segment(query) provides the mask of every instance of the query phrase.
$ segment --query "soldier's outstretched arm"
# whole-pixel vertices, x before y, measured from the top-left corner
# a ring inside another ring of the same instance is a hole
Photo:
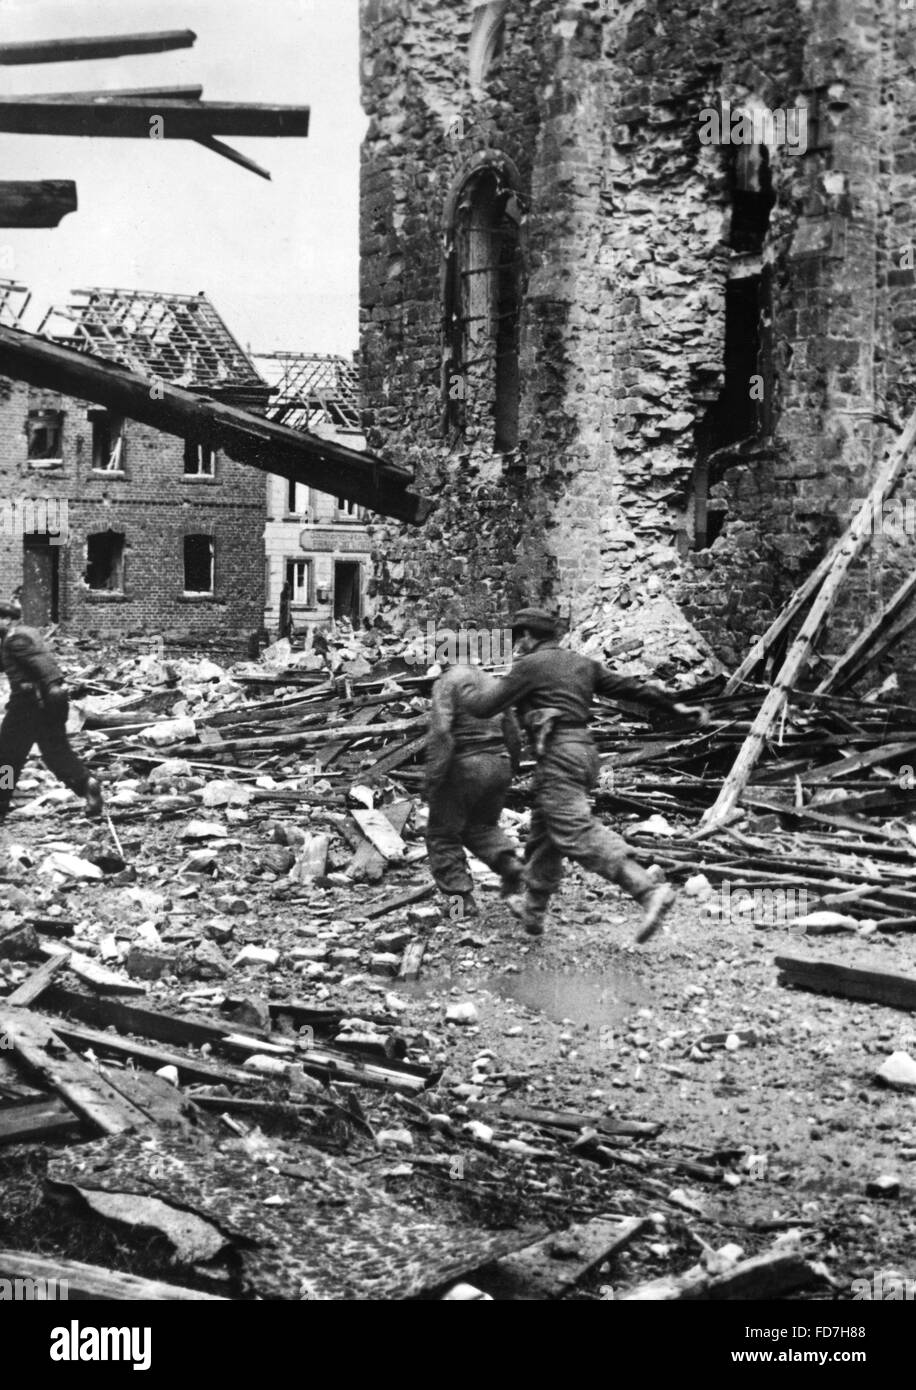
[[[479,718],[491,717],[508,709],[530,692],[531,680],[524,668],[525,662],[519,662],[505,677],[501,678],[485,690],[481,690],[470,683],[462,688],[461,697],[464,708],[471,714]]]

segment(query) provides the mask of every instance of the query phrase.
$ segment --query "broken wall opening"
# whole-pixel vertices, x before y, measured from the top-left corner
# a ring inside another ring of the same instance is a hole
[[[717,397],[708,407],[696,429],[696,463],[693,481],[693,549],[707,549],[722,531],[727,515],[725,504],[711,494],[713,487],[724,479],[728,468],[737,461],[739,446],[770,432],[773,375],[770,337],[771,293],[769,269],[763,264],[763,251],[775,198],[767,148],[763,145],[746,145],[729,152],[727,179],[730,196],[730,219],[728,243],[731,252],[724,301],[723,385]]]

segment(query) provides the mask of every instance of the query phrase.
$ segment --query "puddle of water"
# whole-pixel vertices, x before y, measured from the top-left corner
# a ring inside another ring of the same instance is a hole
[[[520,972],[497,976],[482,982],[482,986],[499,995],[542,1013],[554,1021],[569,1019],[576,1025],[595,1027],[621,1021],[632,1009],[650,1003],[650,995],[636,977],[623,970],[600,974],[538,969],[530,965]]]
[[[464,984],[471,999],[484,990],[538,1012],[557,1022],[568,1019],[578,1026],[588,1025],[595,1028],[620,1021],[635,1008],[652,1003],[649,992],[636,976],[621,970],[599,974],[568,970],[543,969],[531,964],[519,972],[472,978],[449,975],[428,978],[411,984],[398,982],[399,993],[419,998],[434,993],[447,994],[453,984]]]

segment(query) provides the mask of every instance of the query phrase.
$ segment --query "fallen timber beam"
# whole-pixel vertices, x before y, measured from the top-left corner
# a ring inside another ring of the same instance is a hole
[[[66,1288],[68,1301],[229,1301],[219,1296],[130,1274],[51,1255],[38,1255],[22,1251],[5,1249],[0,1251],[0,1274],[12,1282],[15,1288],[16,1281],[33,1281],[48,1291],[53,1287]]]
[[[63,217],[77,209],[77,195],[76,184],[71,180],[45,180],[41,181],[0,181],[0,228],[52,228],[58,226]]]
[[[916,622],[916,610],[911,603],[916,590],[916,572],[913,572],[900,586],[876,619],[865,629],[817,687],[816,694],[827,694],[838,688],[843,689],[854,683],[883,656],[886,651]]]
[[[117,57],[135,54],[158,53],[193,47],[197,36],[193,31],[185,29],[102,36],[96,36],[0,44],[0,65],[29,65]]]
[[[851,534],[858,535],[864,541],[870,533],[871,524],[898,479],[913,441],[912,433],[915,420],[911,417],[898,441],[892,448],[870,492],[847,528],[795,592],[781,611],[726,682],[722,693],[726,696],[733,694],[743,682],[749,678],[764,659],[773,644],[831,573],[843,554]]]
[[[409,470],[312,434],[291,429],[233,405],[203,397],[155,378],[148,378],[99,357],[70,349],[18,330],[0,327],[0,373],[34,385],[89,401],[168,433],[223,452],[243,463],[355,502],[381,514],[416,524],[423,523],[435,504],[408,489],[413,476]]]
[[[62,99],[47,103],[19,97],[0,97],[0,131],[13,134],[149,139],[151,134],[151,118],[160,118],[155,138],[192,140],[215,136],[282,137],[304,137],[308,135],[310,108],[305,106],[252,104],[229,102],[208,102],[175,98],[129,98],[104,95],[87,101]]]
[[[851,565],[869,540],[876,507],[884,500],[899,477],[916,438],[916,412],[914,412],[886,457],[873,487],[848,527],[830,553],[830,562],[813,603],[788,652],[770,691],[766,697],[715,803],[705,814],[698,834],[710,834],[723,825],[735,809],[762,751],[771,727],[804,669],[813,641],[833,603]]]
[[[916,977],[888,972],[865,967],[855,967],[817,959],[783,956],[776,956],[774,962],[780,972],[779,983],[807,990],[881,1004],[909,1011],[916,1010]]]

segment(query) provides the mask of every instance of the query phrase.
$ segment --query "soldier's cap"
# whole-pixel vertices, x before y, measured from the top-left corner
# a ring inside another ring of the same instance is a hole
[[[514,638],[524,630],[539,638],[554,638],[558,635],[559,627],[559,619],[546,610],[532,607],[518,610],[512,619],[512,632]]]
[[[0,601],[0,620],[19,620],[22,615],[21,607],[16,603],[12,601]]]

